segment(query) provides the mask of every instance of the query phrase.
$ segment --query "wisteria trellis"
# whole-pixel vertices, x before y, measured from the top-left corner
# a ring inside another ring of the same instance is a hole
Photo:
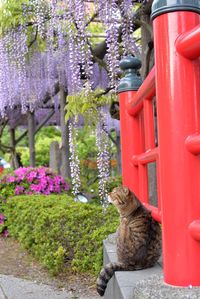
[[[21,111],[24,113],[28,110],[34,110],[41,104],[47,92],[52,94],[55,83],[59,83],[70,94],[75,94],[84,88],[87,89],[92,89],[95,81],[95,77],[99,71],[94,63],[96,59],[92,48],[88,25],[95,15],[103,25],[105,30],[107,53],[104,59],[110,78],[109,87],[114,88],[118,77],[118,68],[120,56],[120,47],[122,47],[124,55],[130,54],[135,54],[138,49],[133,37],[133,29],[132,18],[134,10],[134,5],[143,1],[139,1],[123,0],[119,1],[113,0],[96,0],[92,1],[76,0],[29,0],[28,4],[24,4],[23,9],[24,18],[28,21],[4,31],[4,33],[0,38],[0,117],[5,116],[8,109],[16,106],[21,107]],[[97,129],[97,142],[103,138],[100,134],[101,130]],[[31,19],[33,29],[31,35],[28,31],[30,23]],[[118,38],[120,29],[122,33],[121,43]],[[99,154],[99,162],[101,159],[101,154]],[[72,161],[73,166],[75,162]]]

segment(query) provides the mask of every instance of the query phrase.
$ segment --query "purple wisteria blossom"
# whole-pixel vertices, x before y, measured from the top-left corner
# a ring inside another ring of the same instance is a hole
[[[39,106],[47,93],[51,95],[54,89],[55,83],[59,83],[69,94],[74,94],[81,91],[82,88],[90,90],[95,85],[96,80],[93,66],[95,60],[93,56],[93,51],[91,43],[91,33],[88,24],[92,12],[96,13],[98,20],[102,21],[106,37],[107,52],[106,59],[104,59],[107,63],[110,79],[109,83],[112,87],[116,87],[117,77],[118,79],[120,53],[119,49],[123,49],[123,55],[133,54],[138,56],[138,49],[137,44],[133,36],[133,26],[132,22],[134,14],[134,9],[137,1],[125,0],[118,1],[114,0],[94,0],[91,6],[87,1],[75,0],[65,0],[61,1],[53,0],[47,1],[35,0],[31,0],[28,5],[25,4],[23,10],[23,16],[27,23],[34,20],[32,36],[36,28],[38,40],[29,49],[30,37],[29,27],[22,24],[4,32],[0,38],[0,115],[4,117],[10,107],[19,106],[24,114],[28,110],[32,111]],[[45,40],[45,45],[40,49],[41,40]],[[119,35],[121,29],[122,40],[119,43]],[[140,3],[148,2],[140,0]]]
[[[106,208],[108,204],[108,192],[106,186],[107,183],[110,175],[110,163],[109,144],[109,140],[107,132],[106,123],[106,110],[103,106],[99,111],[99,117],[96,129],[96,143],[98,150],[97,162],[97,166],[99,173],[98,175],[99,179],[99,193],[101,204],[102,204],[104,208]]]

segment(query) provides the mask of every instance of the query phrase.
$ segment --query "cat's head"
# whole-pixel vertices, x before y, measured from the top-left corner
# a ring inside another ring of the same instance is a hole
[[[125,214],[129,212],[129,211],[133,211],[137,209],[140,205],[140,203],[139,201],[134,194],[130,191],[128,187],[124,186],[119,186],[115,188],[114,188],[110,194],[109,192],[108,201],[111,203],[115,205],[120,214]]]

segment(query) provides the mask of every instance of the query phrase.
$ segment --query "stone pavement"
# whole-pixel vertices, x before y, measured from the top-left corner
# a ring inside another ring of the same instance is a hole
[[[99,297],[83,296],[76,296],[73,294],[63,289],[59,290],[54,288],[53,287],[48,285],[40,284],[26,280],[13,277],[14,276],[4,275],[0,275],[0,299],[96,299]]]

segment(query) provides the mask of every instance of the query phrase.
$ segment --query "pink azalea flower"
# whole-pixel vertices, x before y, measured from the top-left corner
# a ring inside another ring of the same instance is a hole
[[[10,183],[15,182],[15,177],[14,176],[10,176],[6,179],[8,180],[6,181]]]
[[[22,186],[16,186],[15,191],[15,195],[18,195],[23,194],[24,190],[24,187]]]
[[[35,193],[40,194],[45,194],[47,195],[51,193],[59,193],[63,191],[68,191],[70,188],[69,184],[65,182],[65,179],[61,176],[54,173],[48,168],[42,167],[37,168],[29,167],[21,167],[14,171],[14,176],[10,176],[4,177],[4,183],[9,183],[13,182],[18,184],[15,189],[15,195],[26,194],[31,194]]]

